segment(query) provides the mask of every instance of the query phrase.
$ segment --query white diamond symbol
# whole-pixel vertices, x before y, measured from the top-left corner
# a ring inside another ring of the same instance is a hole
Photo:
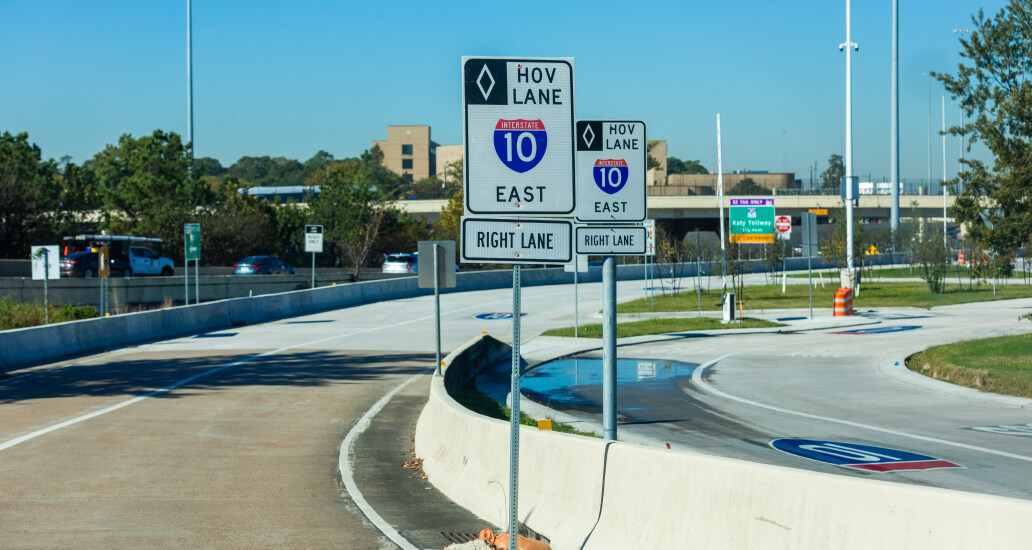
[[[587,147],[591,147],[593,141],[595,136],[592,130],[591,125],[586,125],[586,129],[582,136],[584,142]]]
[[[489,97],[491,92],[495,84],[495,80],[485,63],[476,81],[478,87],[483,95],[485,102]],[[482,81],[485,75],[486,75],[490,82],[490,83],[485,91]]]

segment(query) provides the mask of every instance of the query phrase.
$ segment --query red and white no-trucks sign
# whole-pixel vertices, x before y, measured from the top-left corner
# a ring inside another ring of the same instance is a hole
[[[787,216],[776,216],[774,224],[776,230],[781,233],[786,233],[791,231],[792,225],[791,218]]]

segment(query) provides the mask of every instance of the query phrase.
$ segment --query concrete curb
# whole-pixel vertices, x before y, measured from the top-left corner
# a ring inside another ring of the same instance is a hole
[[[1027,546],[1026,520],[1032,516],[1032,501],[819,473],[756,463],[548,432],[522,427],[520,433],[519,518],[527,526],[549,537],[553,549],[616,549],[677,546],[697,548],[866,549],[919,549],[1017,548]],[[501,526],[507,523],[508,460],[508,423],[479,416],[462,407],[448,395],[443,377],[432,380],[429,400],[417,424],[415,447],[431,483],[460,505]],[[445,374],[452,365],[466,360],[464,353],[480,339],[474,339],[448,357]]]
[[[1032,400],[1025,398],[985,392],[934,379],[915,372],[905,366],[906,357],[897,359],[884,359],[878,363],[878,372],[885,376],[906,384],[914,386],[930,391],[951,395],[960,398],[985,403],[1023,409],[1032,410]],[[923,350],[916,350],[915,353]]]

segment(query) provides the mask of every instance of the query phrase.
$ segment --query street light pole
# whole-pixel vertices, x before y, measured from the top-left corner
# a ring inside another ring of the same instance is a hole
[[[851,42],[850,7],[850,0],[846,0],[846,41],[838,47],[841,50],[845,49],[846,55],[846,117],[845,121],[846,129],[845,161],[846,191],[846,221],[847,225],[846,250],[847,269],[849,276],[849,285],[851,289],[854,282],[853,274],[854,264],[853,245],[854,241],[853,228],[853,218],[852,153],[851,114],[851,55],[853,50],[858,50],[858,44]]]
[[[943,94],[941,103],[942,107],[942,151],[943,173],[942,181],[943,191],[943,230],[944,246],[948,243],[947,233],[947,206],[948,188],[946,184],[946,137],[945,114],[945,97]]]
[[[188,84],[187,107],[188,112],[187,129],[187,139],[191,146],[191,153],[193,150],[194,135],[193,132],[193,112],[192,97],[193,93],[192,78],[192,19],[191,0],[187,0],[187,76]],[[191,158],[191,168],[193,163]]]
[[[892,252],[896,251],[899,226],[899,124],[898,117],[899,113],[898,90],[898,0],[893,0],[892,59],[892,66],[891,89],[892,94],[891,105],[891,163],[891,186],[890,228],[892,236]]]

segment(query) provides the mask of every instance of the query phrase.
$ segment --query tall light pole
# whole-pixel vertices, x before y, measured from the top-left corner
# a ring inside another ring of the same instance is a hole
[[[191,171],[193,163],[193,145],[194,140],[193,127],[193,112],[192,97],[193,93],[192,78],[192,21],[191,0],[187,0],[187,78],[188,82],[187,107],[188,114],[187,127],[187,140],[191,145]]]
[[[894,253],[897,243],[897,235],[899,227],[899,124],[898,116],[899,112],[898,93],[898,0],[893,0],[892,56],[891,99],[891,136],[890,153],[891,189],[890,226],[892,237],[892,248]]]
[[[840,45],[838,49],[846,51],[846,116],[845,120],[846,136],[845,154],[846,218],[847,227],[846,244],[846,256],[849,279],[849,287],[852,288],[854,284],[853,272],[854,266],[854,260],[853,245],[854,241],[853,228],[853,218],[852,153],[851,118],[851,52],[858,49],[858,45],[851,41],[850,8],[850,0],[846,0],[846,42]]]
[[[942,151],[943,173],[942,181],[943,195],[943,230],[944,246],[948,243],[947,232],[947,201],[948,191],[946,175],[946,137],[945,114],[945,97],[943,94],[942,99]]]
[[[930,145],[931,133],[931,94],[932,72],[926,72],[922,74],[928,77],[928,115],[927,119],[928,123],[927,138],[927,160],[926,183],[929,187],[930,192],[931,172]]]
[[[959,174],[961,170],[964,148],[964,112],[962,103],[958,100],[958,108],[960,115],[959,151],[957,172],[958,182],[958,192],[960,189]],[[966,34],[972,32],[968,29],[964,28],[953,29],[952,32],[956,34]]]

